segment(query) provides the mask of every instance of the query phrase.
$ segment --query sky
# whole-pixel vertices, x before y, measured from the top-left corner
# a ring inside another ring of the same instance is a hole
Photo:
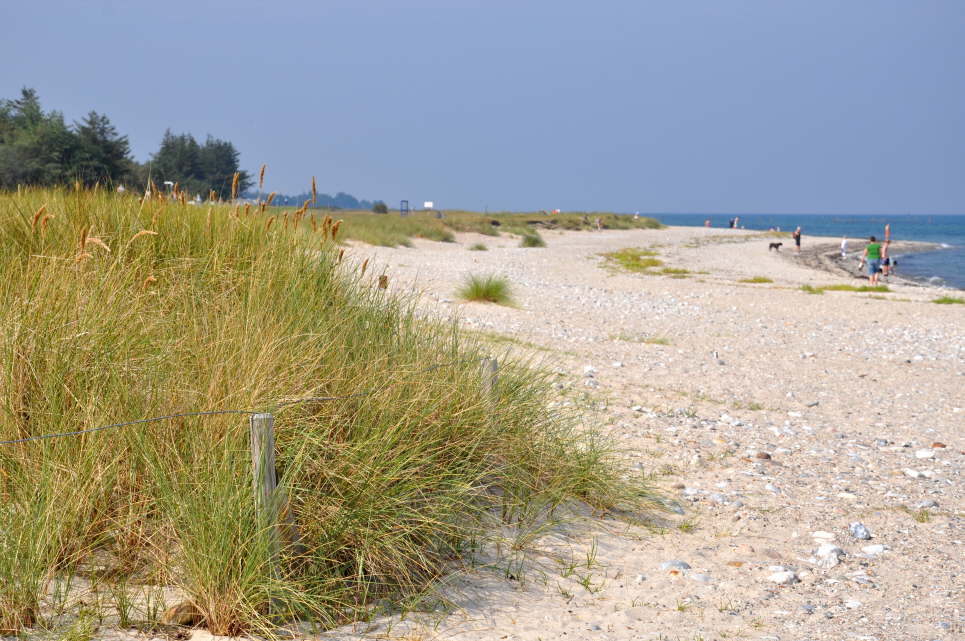
[[[24,85],[37,89],[44,106],[76,121],[92,109],[109,116],[141,162],[157,149],[165,130],[231,140],[249,172],[268,164],[266,189],[291,194],[305,191],[314,175],[322,192],[346,191],[360,198],[435,203],[437,207],[483,210],[606,210],[630,212],[965,213],[965,0],[642,0],[581,2],[521,0],[185,1],[91,0],[83,1],[0,1],[0,98],[15,98]]]

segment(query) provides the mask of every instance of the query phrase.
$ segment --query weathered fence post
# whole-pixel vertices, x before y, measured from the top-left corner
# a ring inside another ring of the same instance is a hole
[[[253,469],[253,487],[259,528],[266,532],[269,539],[270,568],[271,576],[276,579],[280,577],[279,501],[276,494],[277,480],[275,465],[275,443],[273,427],[273,415],[269,413],[258,413],[250,416],[250,441]]]
[[[498,369],[498,363],[496,358],[484,358],[481,365],[482,385],[484,393],[491,398],[494,395],[498,377],[497,373]]]

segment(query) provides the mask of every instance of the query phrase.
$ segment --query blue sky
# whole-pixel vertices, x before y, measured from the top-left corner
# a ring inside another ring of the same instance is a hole
[[[324,192],[346,191],[363,198],[434,200],[441,207],[676,212],[965,213],[965,3],[961,0],[698,0],[565,2],[487,0],[310,2],[193,1],[145,2],[115,0],[10,2],[0,4],[4,36],[0,43],[0,97],[15,97],[23,85],[37,88],[45,105],[77,120],[92,108],[106,114],[129,139],[139,161],[156,149],[165,129],[232,140],[250,171],[267,162],[269,188],[284,192],[304,191],[314,174]]]

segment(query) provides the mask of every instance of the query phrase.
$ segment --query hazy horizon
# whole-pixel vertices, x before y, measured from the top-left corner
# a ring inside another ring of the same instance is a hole
[[[1,44],[0,98],[15,98],[23,85],[37,89],[45,109],[58,109],[72,122],[92,109],[108,115],[142,162],[157,149],[165,129],[231,140],[249,172],[268,164],[267,189],[288,193],[304,192],[314,174],[322,191],[417,206],[430,199],[442,208],[482,210],[607,210],[623,212],[733,214],[954,215],[965,212],[965,38],[965,3],[949,0],[881,0],[723,3],[713,0],[678,3],[615,1],[594,4],[466,0],[291,2],[269,8],[249,0],[173,0],[162,6],[99,0],[81,4],[61,0],[0,6],[0,19],[11,28]]]

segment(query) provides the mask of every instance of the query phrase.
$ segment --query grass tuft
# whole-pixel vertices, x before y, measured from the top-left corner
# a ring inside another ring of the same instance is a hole
[[[534,231],[533,232],[527,233],[522,236],[519,246],[525,248],[541,248],[547,246],[541,235],[538,232]]]
[[[487,251],[488,247],[482,243],[474,243],[468,247],[469,251]]]
[[[480,276],[476,275],[469,275],[458,292],[459,297],[468,301],[489,302],[504,305],[512,304],[511,288],[508,280],[504,277],[493,275]]]
[[[767,277],[759,276],[755,276],[750,278],[740,280],[739,282],[744,283],[754,284],[769,283],[773,283],[773,280]]]
[[[965,299],[947,296],[944,296],[933,300],[932,302],[936,304],[960,304],[965,305]]]

